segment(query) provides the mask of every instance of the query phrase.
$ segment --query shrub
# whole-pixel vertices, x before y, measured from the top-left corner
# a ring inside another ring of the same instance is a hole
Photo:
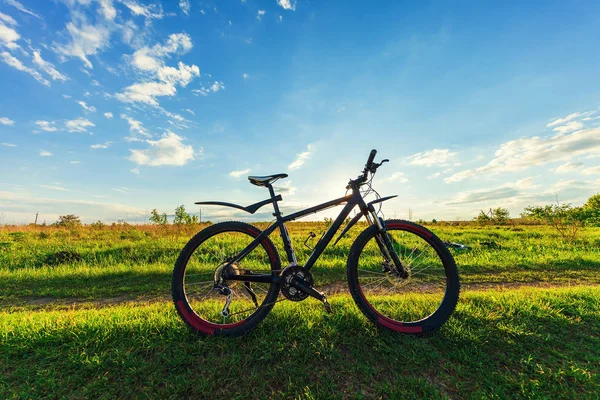
[[[167,223],[167,216],[165,213],[161,214],[160,215],[157,209],[153,209],[151,213],[151,217],[148,219],[153,223],[159,225],[166,225]]]
[[[67,215],[63,215],[58,217],[60,218],[54,224],[54,226],[72,228],[81,226],[82,224],[78,216],[71,214]]]

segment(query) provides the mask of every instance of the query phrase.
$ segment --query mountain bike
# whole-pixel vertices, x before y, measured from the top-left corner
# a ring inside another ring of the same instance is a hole
[[[248,177],[251,184],[268,189],[271,198],[245,207],[237,204],[215,201],[198,202],[194,204],[232,207],[253,214],[260,208],[269,204],[273,206],[275,221],[263,231],[247,223],[234,221],[222,222],[209,226],[194,236],[182,250],[176,262],[172,279],[172,295],[177,312],[189,327],[203,335],[234,336],[244,334],[257,326],[267,315],[278,301],[289,300],[297,302],[313,297],[321,301],[326,311],[331,312],[331,307],[325,294],[315,288],[311,269],[356,205],[358,211],[341,232],[334,245],[364,216],[368,225],[353,242],[347,259],[346,274],[349,290],[357,306],[369,320],[381,327],[408,334],[419,334],[435,330],[445,323],[455,309],[459,296],[459,275],[454,259],[444,243],[428,229],[412,222],[401,220],[383,220],[380,216],[381,203],[398,196],[380,197],[372,188],[372,180],[379,167],[390,160],[374,161],[377,150],[372,150],[361,174],[348,182],[346,196],[288,215],[282,215],[278,204],[283,197],[275,192],[273,182],[287,177],[287,174]],[[315,245],[307,261],[302,266],[298,263],[285,223],[341,204],[345,204],[339,215]],[[269,237],[278,228],[287,260],[284,268],[275,246]],[[364,198],[373,191],[378,198],[367,203]]]

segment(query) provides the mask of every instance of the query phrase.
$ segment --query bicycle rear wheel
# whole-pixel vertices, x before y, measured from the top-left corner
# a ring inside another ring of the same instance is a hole
[[[231,264],[231,260],[252,242],[262,232],[251,225],[240,222],[223,222],[204,229],[191,239],[183,249],[175,265],[172,282],[172,294],[176,309],[186,324],[194,330],[205,335],[233,336],[243,334],[254,328],[269,313],[277,299],[280,287],[278,283],[268,282],[246,282],[234,280],[225,280],[221,282],[222,289],[215,288],[215,280],[228,275],[263,274],[275,276],[281,268],[276,248],[268,237],[263,238],[258,246],[239,262]]]
[[[445,323],[455,309],[459,296],[459,279],[457,267],[452,256],[440,239],[424,227],[408,221],[398,220],[389,220],[384,223],[393,248],[409,276],[404,278],[397,272],[392,260],[385,260],[378,238],[383,239],[376,226],[369,227],[358,236],[351,249],[347,266],[347,275],[350,291],[356,303],[363,313],[373,322],[383,327],[399,332],[417,334],[435,330]]]

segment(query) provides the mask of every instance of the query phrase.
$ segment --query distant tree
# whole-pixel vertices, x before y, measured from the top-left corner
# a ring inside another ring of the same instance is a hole
[[[167,223],[167,216],[165,213],[161,214],[160,215],[157,209],[153,209],[151,213],[151,217],[148,219],[153,223],[159,225],[166,225]]]
[[[547,223],[553,226],[562,237],[568,240],[574,240],[576,237],[581,227],[585,225],[587,217],[587,213],[583,207],[573,207],[569,204],[558,204],[553,205],[539,206],[532,206],[526,207],[521,215],[521,217],[543,222]]]
[[[199,222],[197,216],[193,216],[186,212],[184,205],[181,205],[175,209],[175,213],[174,224],[179,225],[184,224],[188,225],[192,224],[196,224]]]
[[[508,209],[499,207],[498,208],[491,210],[491,218],[494,224],[501,225],[505,225],[508,221],[510,217],[510,213],[509,213]]]
[[[486,225],[491,223],[491,217],[482,210],[480,212],[474,219],[479,225]]]
[[[587,224],[594,226],[600,226],[600,194],[597,194],[590,197],[584,205],[583,208],[585,215]]]
[[[102,221],[98,220],[98,221],[91,223],[90,226],[95,229],[101,229],[105,227],[105,225]]]
[[[435,218],[433,219],[432,219],[431,223],[434,224],[436,224],[438,222]]]
[[[71,214],[67,215],[65,215],[59,216],[59,220],[55,222],[55,226],[72,228],[73,227],[78,227],[82,225],[82,224],[79,217],[75,215]]]

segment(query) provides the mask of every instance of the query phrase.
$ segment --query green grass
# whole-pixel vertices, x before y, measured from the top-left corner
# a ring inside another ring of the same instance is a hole
[[[464,289],[456,313],[440,331],[425,337],[406,336],[378,329],[365,319],[347,294],[330,296],[335,313],[326,315],[321,304],[311,298],[302,303],[280,302],[254,332],[238,339],[201,338],[189,332],[169,302],[171,271],[180,250],[198,228],[116,226],[102,229],[86,227],[70,231],[52,228],[0,228],[0,398],[63,398],[165,397],[186,398],[508,398],[597,398],[600,378],[600,228],[585,228],[577,241],[565,242],[547,226],[523,227],[430,226],[441,239],[466,244],[470,250],[454,252]],[[316,286],[335,283],[345,286],[345,261],[352,242],[363,227],[357,227],[335,247],[328,248],[313,270]],[[296,223],[288,225],[300,263],[311,253],[302,245],[311,230],[319,235],[326,227],[321,223]],[[272,236],[281,254],[285,254],[276,235]],[[521,284],[538,286],[517,288]]]
[[[237,398],[494,398],[596,398],[600,380],[600,287],[544,288],[465,293],[453,318],[437,333],[424,337],[413,337],[376,329],[361,314],[347,295],[335,296],[332,300],[334,315],[325,314],[320,304],[311,300],[301,304],[280,302],[258,329],[245,337],[230,339],[203,338],[190,333],[178,318],[169,303],[120,305],[101,308],[0,312],[0,398],[41,398],[188,397]]]
[[[108,229],[93,229],[88,227],[72,231],[49,228],[28,229],[20,233],[0,228],[0,305],[19,304],[28,299],[41,297],[95,299],[125,296],[132,298],[141,297],[168,296],[172,269],[179,251],[196,230],[192,229],[158,229],[151,227]],[[443,240],[463,243],[470,246],[470,250],[453,252],[461,274],[462,282],[468,284],[526,282],[544,282],[556,284],[600,283],[600,228],[585,228],[579,241],[565,242],[548,227],[465,227],[431,226],[432,230]],[[317,286],[345,280],[346,257],[353,241],[363,227],[358,225],[336,246],[327,249],[314,267],[313,272]],[[302,244],[310,231],[319,234],[326,229],[324,223],[292,223],[289,227],[299,261],[305,261],[311,252]],[[62,251],[76,252],[80,259],[54,265],[53,256]],[[272,238],[280,250],[280,256],[284,255],[278,235],[273,234]]]

